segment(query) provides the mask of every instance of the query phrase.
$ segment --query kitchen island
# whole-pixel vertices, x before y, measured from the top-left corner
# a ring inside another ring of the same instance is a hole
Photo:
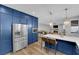
[[[54,34],[45,34],[47,35],[43,35],[42,37],[51,39],[52,41],[53,39],[57,41],[56,47],[57,45],[57,50],[60,51],[65,54],[70,55],[75,55],[79,54],[77,50],[79,47],[79,37],[67,36]],[[54,46],[53,45],[49,45],[46,41],[45,43],[45,47],[51,48],[54,49]]]

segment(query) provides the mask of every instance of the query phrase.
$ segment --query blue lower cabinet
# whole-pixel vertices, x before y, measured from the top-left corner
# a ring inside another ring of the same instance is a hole
[[[38,40],[38,34],[37,33],[33,33],[33,42],[37,42]]]
[[[28,44],[32,44],[33,43],[33,39],[31,38],[33,38],[32,29],[30,27],[28,30]]]
[[[5,42],[7,41],[3,42],[5,41],[1,42],[2,46],[1,44],[0,48],[1,46],[0,51],[0,55],[2,55],[6,54],[10,52],[12,48],[10,45],[11,45],[10,41]],[[3,43],[4,43],[4,44],[3,45]]]
[[[72,42],[65,41],[61,40],[57,40],[58,44],[57,42],[56,49],[57,50],[65,54],[70,55],[76,55],[77,54],[76,49],[76,44]],[[45,43],[45,45],[46,47],[54,49],[56,47],[52,45],[50,45],[47,43]]]
[[[12,16],[7,14],[0,13],[1,21],[1,31],[0,35],[1,33],[0,42],[0,54],[5,54],[11,51],[12,50],[12,46],[11,42],[12,44],[11,35],[11,28],[12,20]]]
[[[68,55],[71,55],[76,54],[76,44],[72,42],[65,41],[61,40],[58,40],[58,42],[57,47],[58,45],[57,49],[62,52]]]

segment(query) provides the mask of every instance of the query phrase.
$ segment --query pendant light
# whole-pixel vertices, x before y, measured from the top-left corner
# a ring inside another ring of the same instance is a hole
[[[52,32],[53,28],[52,16],[53,12],[52,14],[52,11],[49,11],[50,19],[50,23],[49,24],[50,28],[50,32]]]
[[[49,14],[51,18],[50,20],[51,20],[49,24],[51,28],[53,26],[52,17],[52,11],[49,11]]]
[[[66,18],[65,17],[64,25],[68,25],[70,23],[68,19],[68,8],[63,9],[65,10],[65,14]]]

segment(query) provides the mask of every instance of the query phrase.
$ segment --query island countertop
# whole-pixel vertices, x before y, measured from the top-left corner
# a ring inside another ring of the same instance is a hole
[[[67,41],[71,42],[75,42],[77,45],[79,49],[79,37],[69,36],[60,35],[56,34],[48,34],[41,36],[43,37],[51,39],[55,39]]]

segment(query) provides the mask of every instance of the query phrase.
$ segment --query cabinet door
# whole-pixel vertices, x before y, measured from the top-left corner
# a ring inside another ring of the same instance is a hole
[[[33,24],[32,26],[32,21],[30,17],[29,16],[28,23],[28,44],[31,44],[33,41],[33,37],[32,28]]]
[[[20,18],[17,16],[13,16],[13,24],[20,24]]]
[[[12,15],[13,13],[13,9],[6,7],[5,6],[0,4],[0,12],[7,14],[8,14]]]
[[[12,20],[12,16],[7,14],[1,14],[3,13],[0,14],[1,20],[1,36],[0,43],[1,41],[0,46],[1,50],[0,48],[0,54],[5,54],[11,51],[12,50],[12,46],[11,33],[11,28]]]
[[[13,24],[26,24],[26,20],[25,17],[23,17],[13,16]]]
[[[62,52],[69,55],[75,54],[75,50],[76,46],[75,48],[76,44],[75,43],[66,41],[58,40],[57,49]]]
[[[13,13],[13,22],[16,23],[25,24],[26,22],[25,18],[25,14],[22,13],[18,11],[14,10]]]
[[[24,17],[20,17],[21,24],[26,24],[26,18]]]
[[[0,15],[0,47],[1,45],[1,13]],[[0,49],[1,51],[1,47]]]
[[[32,19],[33,23],[33,28],[37,28],[38,30],[38,19],[33,17]],[[36,32],[32,32],[33,34],[33,42],[36,42],[38,39],[38,33]]]

